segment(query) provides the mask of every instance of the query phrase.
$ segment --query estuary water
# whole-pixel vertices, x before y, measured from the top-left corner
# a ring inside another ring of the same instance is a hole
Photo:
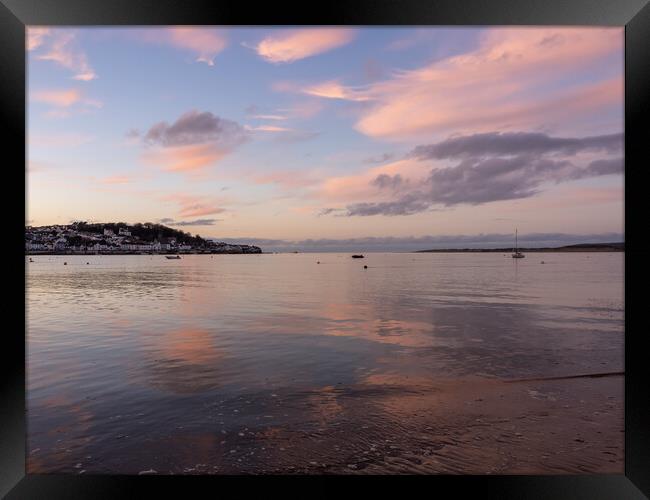
[[[27,465],[29,473],[120,474],[537,473],[623,472],[623,376],[526,381],[587,374],[614,374],[624,371],[624,253],[529,253],[524,260],[499,253],[369,253],[365,259],[352,259],[349,254],[187,255],[172,261],[160,255],[104,256],[33,256],[26,266],[27,418]]]

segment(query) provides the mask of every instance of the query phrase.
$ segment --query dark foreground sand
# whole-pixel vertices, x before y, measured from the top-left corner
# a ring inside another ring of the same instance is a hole
[[[397,387],[394,394],[378,393],[377,398],[385,413],[372,415],[372,408],[349,399],[355,389],[332,389],[332,405],[340,405],[350,416],[358,415],[358,422],[345,420],[323,435],[318,443],[287,431],[277,431],[277,446],[284,444],[284,461],[304,464],[293,468],[270,468],[274,472],[383,473],[538,474],[623,473],[624,453],[623,376],[606,378],[509,383],[481,379],[443,382],[434,387],[417,385]],[[309,459],[308,449],[318,459]]]
[[[215,402],[207,408],[204,417],[214,423],[214,431],[206,432],[180,426],[174,434],[130,445],[128,437],[119,441],[121,448],[115,455],[98,461],[90,455],[80,459],[72,473],[175,474],[547,474],[623,473],[624,452],[623,376],[518,382],[488,379],[441,380],[433,383],[429,380],[380,375],[368,378],[365,384],[354,386],[331,386],[313,390],[268,393],[253,400],[246,398]],[[223,415],[236,414],[243,424],[234,431],[218,430]],[[29,458],[29,470],[33,473],[43,469],[37,455]],[[70,464],[70,455],[59,458]]]

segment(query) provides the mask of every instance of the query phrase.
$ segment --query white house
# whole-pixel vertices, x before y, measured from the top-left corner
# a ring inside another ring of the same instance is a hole
[[[152,245],[148,244],[138,244],[131,243],[127,244],[122,244],[120,248],[124,250],[133,251],[151,251],[152,249]]]
[[[47,248],[45,244],[38,242],[34,242],[28,241],[26,244],[26,249],[29,250],[46,250]]]
[[[54,246],[55,250],[63,250],[67,246],[67,242],[65,238],[60,238],[55,241]]]

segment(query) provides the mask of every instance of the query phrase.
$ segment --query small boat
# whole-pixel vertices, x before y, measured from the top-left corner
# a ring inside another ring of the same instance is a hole
[[[524,254],[518,251],[517,238],[517,230],[516,228],[515,239],[515,246],[513,254],[512,253],[512,258],[524,258],[525,256]]]
[[[173,256],[175,255],[169,256],[171,255],[165,255],[166,259],[172,259],[176,260],[177,259],[181,259],[180,255],[177,255]]]
[[[364,258],[364,255],[359,254],[355,254],[350,257],[354,258]]]

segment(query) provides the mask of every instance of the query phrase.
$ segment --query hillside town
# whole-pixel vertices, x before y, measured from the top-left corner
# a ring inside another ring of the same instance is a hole
[[[188,233],[176,230],[160,224],[146,223],[129,224],[123,223],[88,223],[79,221],[68,225],[55,225],[35,227],[25,226],[25,252],[30,255],[39,254],[171,254],[192,253],[215,254],[259,254],[263,251],[258,246],[231,244],[204,239],[197,235],[193,236]]]

